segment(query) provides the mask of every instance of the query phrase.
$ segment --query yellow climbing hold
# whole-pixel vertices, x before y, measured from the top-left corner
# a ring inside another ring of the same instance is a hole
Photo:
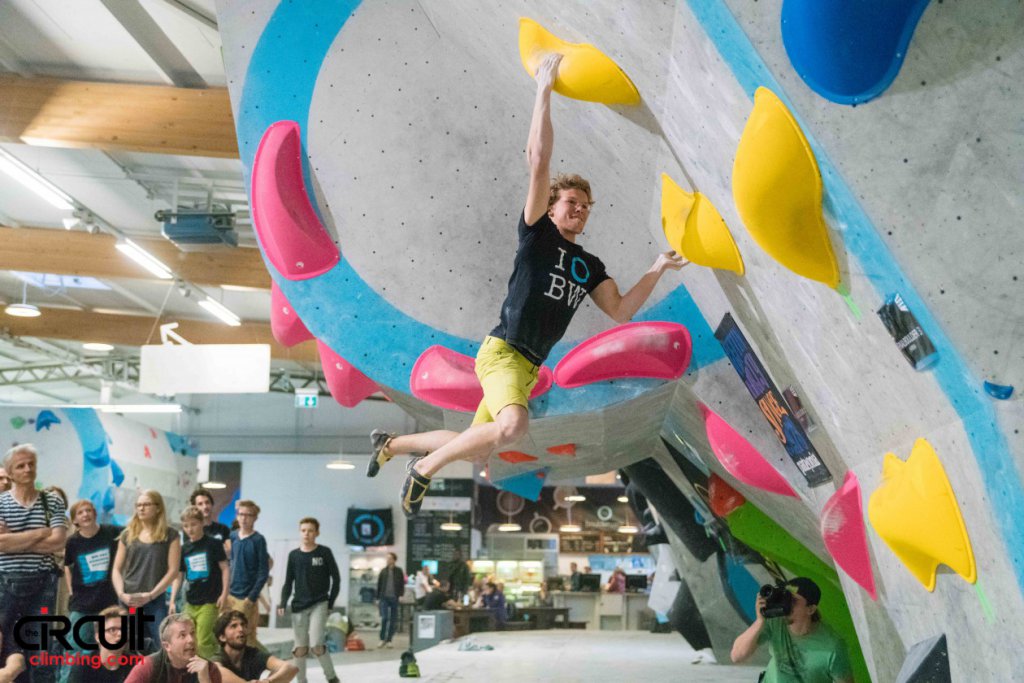
[[[632,81],[615,62],[593,45],[568,43],[552,34],[538,23],[526,17],[520,18],[519,49],[523,65],[532,78],[545,55],[555,52],[563,54],[554,88],[561,95],[579,100],[609,104],[636,105],[640,103],[640,95]]]
[[[937,565],[945,564],[971,584],[977,580],[975,559],[960,509],[943,466],[930,443],[923,438],[916,441],[911,454],[906,463],[889,452],[884,458],[881,484],[870,497],[868,511],[871,524],[879,535],[916,578],[931,592],[935,589]]]
[[[691,194],[682,189],[671,177],[662,173],[661,213],[663,230],[671,248],[688,260],[699,265],[733,271],[740,275],[744,274],[744,263],[726,223],[710,200],[700,192]]]
[[[740,215],[752,237],[770,256],[793,272],[836,288],[839,284],[840,274],[821,209],[822,183],[815,157],[798,124],[783,102],[771,91],[763,87],[756,90],[754,107],[741,136],[734,163],[732,184],[734,200]]]

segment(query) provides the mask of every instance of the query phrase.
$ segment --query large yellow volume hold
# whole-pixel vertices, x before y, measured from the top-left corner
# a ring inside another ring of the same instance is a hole
[[[609,57],[592,45],[569,43],[552,34],[539,24],[531,19],[523,17],[520,21],[519,47],[522,64],[532,78],[546,54],[558,52],[563,55],[554,89],[559,94],[573,99],[608,104],[636,105],[640,103],[639,91],[622,69]]]
[[[937,565],[945,564],[971,584],[977,580],[976,566],[971,544],[957,501],[943,466],[930,443],[923,438],[916,441],[911,454],[906,463],[890,452],[884,457],[881,484],[870,497],[868,508],[869,519],[876,532],[916,578],[930,591],[935,590]]]
[[[696,264],[714,268],[730,270],[742,276],[745,271],[743,260],[726,223],[710,200],[700,192],[687,193],[669,175],[662,173],[661,213],[663,230],[671,248],[688,260]]]
[[[835,289],[839,285],[840,273],[821,209],[822,185],[819,169],[809,143],[788,108],[773,92],[763,87],[756,90],[754,107],[741,136],[734,163],[732,183],[734,201],[743,221],[754,240],[779,263],[801,276],[824,283]]]

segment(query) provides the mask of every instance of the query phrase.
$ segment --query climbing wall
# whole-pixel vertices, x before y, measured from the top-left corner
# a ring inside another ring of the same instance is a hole
[[[378,386],[427,427],[463,428],[474,393],[467,359],[496,320],[509,271],[527,178],[523,154],[534,88],[518,53],[519,16],[529,16],[567,41],[592,43],[618,64],[640,92],[640,105],[604,105],[554,97],[555,171],[580,171],[592,180],[597,204],[581,244],[600,255],[622,287],[628,287],[669,244],[662,227],[696,264],[664,278],[636,321],[664,321],[687,328],[690,354],[674,356],[671,373],[629,372],[651,358],[621,356],[613,378],[594,337],[612,325],[588,302],[548,361],[555,383],[531,402],[534,426],[512,456],[491,458],[491,477],[508,488],[621,467],[654,455],[683,495],[693,483],[667,460],[661,439],[716,475],[788,536],[783,553],[808,554],[835,569],[866,665],[857,680],[896,681],[909,650],[944,633],[953,680],[1013,680],[1021,662],[1005,646],[1024,635],[1024,500],[1020,470],[1024,407],[1008,387],[1022,382],[1022,308],[1016,304],[1022,239],[1015,223],[1024,156],[1019,130],[1024,24],[1020,3],[998,0],[981,9],[965,3],[892,2],[852,17],[845,2],[685,0],[624,5],[612,2],[416,2],[222,2],[218,11],[243,163],[254,184],[253,206],[281,220],[257,221],[264,233],[295,221],[307,242],[259,236],[286,311],[326,348],[324,367],[345,403]],[[679,185],[663,217],[662,172]],[[710,630],[721,641],[725,623],[704,612]],[[663,332],[647,329],[626,337],[665,340]],[[711,597],[702,578],[694,600]],[[892,334],[878,313],[885,303]]]

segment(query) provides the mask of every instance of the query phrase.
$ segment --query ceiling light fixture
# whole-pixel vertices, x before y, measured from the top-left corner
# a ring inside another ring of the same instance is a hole
[[[7,305],[4,312],[10,316],[27,318],[32,317],[37,317],[41,315],[40,310],[34,305],[27,303],[27,282],[23,282],[23,297],[21,303],[12,303]]]
[[[586,501],[586,496],[579,494],[573,494],[565,496],[564,500],[568,502],[582,502]]]
[[[628,497],[625,495],[620,495],[622,496],[618,496],[617,501],[621,503],[628,503],[629,501]]]
[[[84,350],[98,352],[109,352],[113,350],[114,346],[109,344],[97,342],[86,342],[81,345]]]
[[[511,522],[503,523],[498,526],[498,530],[501,532],[516,532],[521,531],[522,526],[517,523]]]
[[[229,309],[207,295],[205,299],[198,302],[200,306],[226,324],[230,326],[236,327],[241,325],[241,319]]]
[[[617,528],[618,533],[631,535],[636,534],[640,531],[637,526],[630,524],[625,524]]]
[[[217,481],[209,481],[199,484],[204,489],[219,490],[227,488],[227,484],[223,482]]]
[[[0,150],[0,170],[21,184],[54,207],[66,211],[73,211],[75,207],[72,199],[66,194],[34,170],[4,150]]]
[[[159,279],[173,279],[173,274],[168,267],[155,257],[129,239],[124,239],[115,245],[116,249],[120,251]]]
[[[464,526],[459,523],[454,521],[453,517],[455,512],[450,511],[449,516],[449,520],[445,522],[440,525],[440,530],[445,531],[454,532],[461,531]]]
[[[580,525],[576,524],[568,523],[570,524],[564,524],[560,526],[559,531],[563,533],[577,533],[583,530]]]
[[[355,465],[348,461],[341,458],[329,462],[326,466],[327,468],[333,470],[351,470],[355,469]]]

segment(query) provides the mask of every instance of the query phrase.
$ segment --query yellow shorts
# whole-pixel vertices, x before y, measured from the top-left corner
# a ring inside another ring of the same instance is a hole
[[[530,393],[537,383],[539,368],[531,363],[518,351],[500,338],[487,336],[482,344],[475,361],[475,371],[484,392],[484,397],[477,410],[473,420],[474,425],[494,421],[495,417],[504,407],[514,404],[528,408],[528,400]]]

